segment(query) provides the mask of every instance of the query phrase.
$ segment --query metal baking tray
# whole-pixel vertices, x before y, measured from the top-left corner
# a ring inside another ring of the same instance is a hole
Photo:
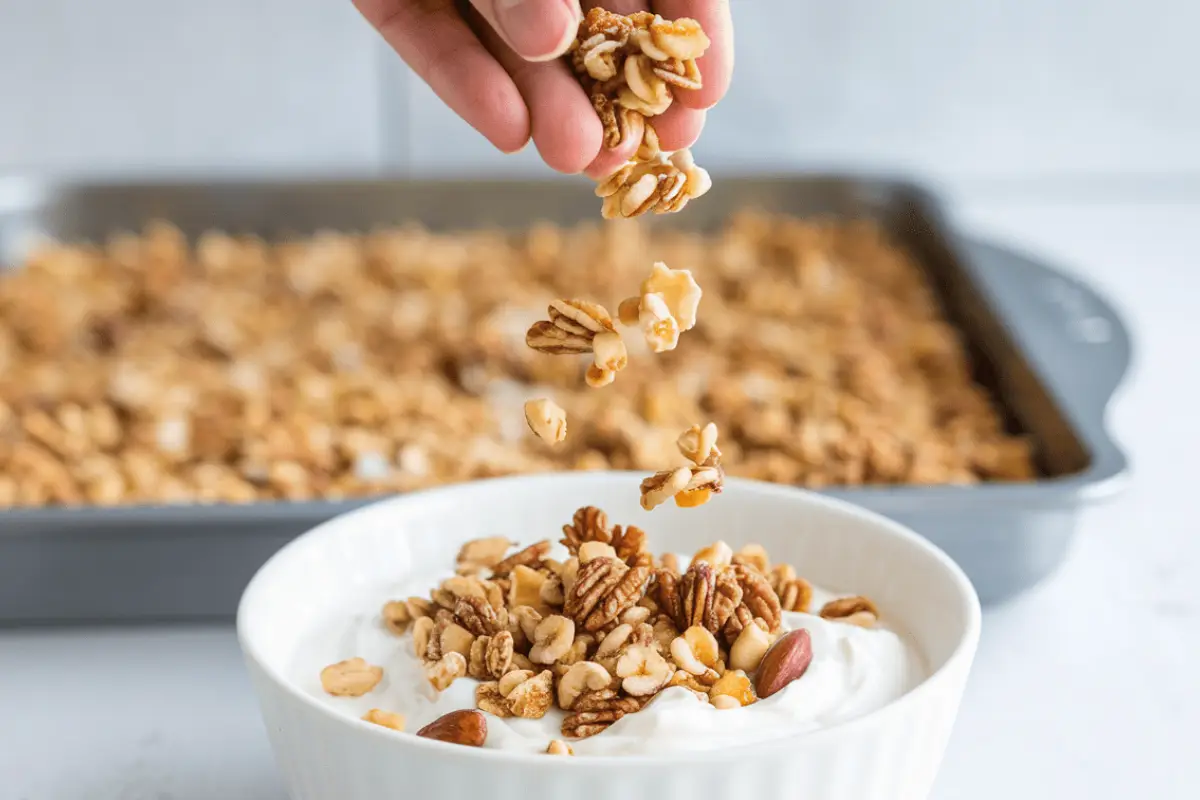
[[[841,488],[825,492],[905,522],[937,543],[964,567],[986,603],[1010,598],[1050,574],[1067,554],[1082,507],[1113,495],[1125,483],[1127,460],[1105,429],[1105,412],[1130,363],[1129,333],[1112,307],[1087,286],[1029,257],[992,245],[962,240],[950,230],[932,194],[905,181],[851,176],[719,179],[716,190],[681,213],[654,223],[705,229],[745,206],[794,214],[876,219],[929,270],[951,320],[966,333],[981,379],[1000,399],[1013,425],[1035,438],[1043,478],[1033,483],[935,487]],[[366,501],[206,506],[0,510],[0,624],[219,618],[231,616],[242,588],[258,567],[279,547],[309,527]],[[148,219],[170,219],[191,236],[213,227],[270,238],[325,229],[359,230],[416,219],[435,229],[493,225],[522,228],[537,218],[567,224],[598,217],[597,200],[577,181],[521,182],[362,181],[121,185],[81,185],[9,179],[0,183],[0,264],[13,264],[36,237],[98,240],[117,230],[139,229]]]

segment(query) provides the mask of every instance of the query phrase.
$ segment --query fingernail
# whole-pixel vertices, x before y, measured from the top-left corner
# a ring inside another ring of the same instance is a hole
[[[558,57],[575,37],[579,20],[576,4],[567,0],[495,0],[495,11],[497,23],[501,33],[516,52],[527,60],[542,61]]]

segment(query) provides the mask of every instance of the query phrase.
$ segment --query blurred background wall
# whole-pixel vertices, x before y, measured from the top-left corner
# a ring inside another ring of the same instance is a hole
[[[738,27],[739,65],[733,92],[711,119],[699,151],[708,167],[771,170],[837,165],[914,170],[963,191],[1095,193],[1117,191],[1200,195],[1200,4],[1178,0],[851,0],[733,0]],[[503,159],[436,101],[378,41],[347,0],[207,0],[204,4],[139,0],[0,0],[0,171],[131,176],[168,173],[298,172],[535,173],[541,169],[533,152]]]

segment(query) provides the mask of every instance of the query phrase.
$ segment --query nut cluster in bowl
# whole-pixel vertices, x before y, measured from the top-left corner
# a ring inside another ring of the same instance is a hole
[[[564,562],[549,557],[552,542],[545,540],[514,550],[514,543],[501,536],[470,541],[458,553],[454,576],[445,580],[427,596],[389,601],[383,608],[383,623],[396,635],[409,635],[431,689],[441,692],[460,679],[476,679],[475,709],[459,709],[427,726],[417,734],[477,747],[486,743],[486,720],[481,711],[496,717],[543,718],[552,707],[564,712],[560,736],[547,752],[569,754],[568,740],[596,736],[627,715],[640,712],[666,688],[681,687],[719,709],[741,708],[770,696],[803,677],[812,659],[812,643],[807,630],[782,631],[783,612],[810,612],[813,587],[788,564],[772,564],[764,548],[751,544],[736,552],[721,541],[700,550],[685,567],[672,553],[656,556],[649,551],[643,529],[611,524],[602,510],[584,506],[563,529]],[[328,666],[320,675],[326,692],[340,697],[369,694],[383,677],[383,669],[356,658]],[[833,599],[818,610],[821,616],[870,628],[879,614],[867,597]],[[403,731],[403,720],[392,712],[374,708],[363,719]]]

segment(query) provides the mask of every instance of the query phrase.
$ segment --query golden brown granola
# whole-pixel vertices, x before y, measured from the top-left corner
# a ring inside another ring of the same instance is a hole
[[[596,193],[605,199],[603,210],[604,217],[637,217],[645,212],[670,213],[682,209],[688,201],[705,193],[711,185],[707,172],[695,166],[687,149],[673,154],[661,153],[656,132],[649,119],[666,112],[675,100],[675,90],[698,90],[704,85],[696,60],[708,47],[710,41],[697,21],[688,19],[669,21],[643,11],[625,16],[593,8],[581,23],[578,35],[566,58],[592,102],[604,129],[604,144],[612,149],[632,140],[639,142],[633,161],[600,184]]]
[[[977,382],[963,336],[948,323],[933,285],[918,262],[870,222],[819,221],[746,213],[705,234],[630,224],[617,233],[586,225],[563,229],[543,224],[507,236],[488,230],[443,234],[412,226],[359,236],[331,233],[274,243],[210,232],[193,243],[163,222],[95,246],[43,245],[0,276],[0,507],[74,504],[219,503],[366,497],[497,475],[568,469],[631,469],[649,473],[674,462],[674,436],[698,419],[719,426],[728,474],[810,487],[1030,481],[1035,475],[1030,439],[1007,431],[995,399]],[[687,265],[705,285],[704,320],[688,333],[688,347],[632,362],[621,372],[622,394],[598,396],[581,382],[584,366],[575,359],[541,357],[523,344],[527,325],[552,298],[575,295],[618,300],[645,278],[646,251],[670,264]],[[527,435],[512,410],[535,391],[569,411],[572,436],[553,449]],[[537,297],[532,307],[513,308],[513,297]]]

